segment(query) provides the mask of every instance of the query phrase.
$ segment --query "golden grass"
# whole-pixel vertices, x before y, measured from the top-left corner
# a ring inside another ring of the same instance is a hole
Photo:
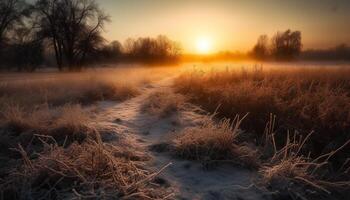
[[[90,104],[97,101],[110,100],[122,101],[140,94],[137,88],[133,83],[128,84],[114,81],[106,80],[85,79],[83,80],[64,80],[44,80],[39,82],[17,83],[11,83],[0,86],[1,101],[0,105],[5,105],[10,103],[19,105],[23,107],[33,107],[33,105],[47,104],[51,106],[57,106],[69,103],[75,103]]]
[[[6,127],[15,132],[15,133],[19,133],[28,130],[38,130],[38,131],[45,128],[49,122],[51,117],[52,117],[46,107],[38,108],[31,112],[27,112],[22,108],[17,105],[12,106],[8,105],[1,110],[1,116],[2,120],[1,125]]]
[[[213,121],[212,117],[208,119],[199,127],[188,128],[179,133],[178,137],[174,141],[176,154],[183,158],[200,161],[206,164],[221,162],[230,162],[242,164],[252,167],[257,167],[258,163],[258,157],[257,152],[245,145],[239,144],[237,143],[236,139],[240,133],[239,126],[245,117],[241,119],[237,116],[231,123],[230,120],[223,120],[217,123]]]
[[[212,70],[207,72],[199,71],[193,71],[185,73],[178,78],[174,84],[176,91],[186,95],[192,102],[197,104],[209,111],[213,112],[218,108],[219,117],[233,118],[237,114],[243,115],[250,112],[248,119],[242,125],[243,128],[257,134],[261,133],[265,126],[266,121],[269,117],[270,113],[277,115],[279,128],[285,130],[297,130],[305,135],[312,130],[316,131],[313,137],[317,137],[320,144],[314,145],[314,151],[320,152],[332,141],[336,141],[342,138],[349,138],[347,133],[350,128],[350,70],[346,68],[271,68],[264,70],[263,68],[243,69]],[[284,145],[280,141],[277,136],[277,145]]]
[[[4,181],[2,185],[2,197],[9,199],[64,199],[68,198],[85,199],[109,199],[113,198],[124,199],[158,199],[169,195],[157,187],[150,185],[154,177],[158,175],[166,166],[156,173],[152,173],[144,169],[142,163],[130,159],[130,152],[122,153],[125,151],[121,147],[103,143],[97,133],[95,139],[89,139],[84,143],[80,145],[75,143],[67,148],[63,148],[56,143],[52,143],[53,138],[38,136],[43,143],[45,148],[42,152],[35,155],[36,159],[32,159],[20,145],[16,149],[22,156],[23,164],[16,168],[12,172]]]
[[[239,114],[250,113],[242,125],[242,128],[255,137],[239,138],[240,141],[255,142],[259,154],[251,154],[255,159],[254,163],[259,163],[258,170],[261,177],[262,186],[273,190],[283,197],[288,196],[293,199],[308,199],[312,196],[319,196],[344,198],[350,190],[349,174],[350,168],[349,155],[350,139],[348,133],[350,129],[350,70],[345,68],[270,68],[234,69],[203,71],[192,71],[184,73],[176,79],[174,86],[176,91],[185,95],[192,102],[213,113],[218,112],[218,116],[233,119]],[[185,130],[177,143],[177,149],[182,157],[199,160],[232,159],[233,154],[237,157],[246,155],[241,151],[231,154],[233,145],[239,145],[236,134],[229,134],[230,130],[220,123],[216,125],[206,125],[198,129],[193,128]],[[311,194],[305,192],[305,188],[315,192]],[[265,119],[269,119],[267,125]]]
[[[157,68],[149,69],[137,67],[126,68],[106,69],[76,73],[58,73],[42,72],[26,74],[0,74],[0,115],[1,137],[7,141],[6,147],[15,145],[18,142],[27,144],[32,138],[33,134],[48,135],[54,136],[61,145],[64,140],[69,144],[74,141],[82,142],[90,132],[95,132],[90,125],[90,113],[85,110],[82,106],[86,106],[97,101],[106,100],[122,101],[140,94],[138,88],[151,83],[152,81],[160,79],[162,73],[166,73],[164,68]]]
[[[107,82],[93,81],[96,83],[90,83],[92,87],[85,88],[81,88],[82,93],[79,99],[77,100],[83,103],[89,103],[103,100],[107,100],[122,101],[136,96],[139,95],[139,91],[136,86],[135,86],[131,84],[119,83]]]
[[[31,108],[38,105],[45,104],[52,106],[63,105],[69,103],[75,103],[90,104],[102,100],[112,100],[121,101],[135,96],[139,94],[139,88],[158,80],[172,72],[175,69],[161,68],[150,68],[130,66],[131,67],[109,68],[105,68],[77,73],[61,73],[43,72],[24,74],[19,73],[15,74],[0,74],[0,109],[7,104],[16,105],[27,108]]]
[[[85,110],[79,105],[66,105],[60,108],[59,107],[59,112],[58,116],[55,116],[54,121],[52,121],[48,128],[48,134],[54,137],[58,141],[65,140],[66,144],[68,144],[75,141],[82,142],[90,135],[96,132],[96,128],[91,125],[92,120],[91,117],[91,113]]]
[[[133,97],[139,94],[139,88],[158,80],[165,73],[163,69],[149,69],[132,67],[120,69],[107,69],[77,73],[50,73],[16,74],[0,75],[0,160],[0,199],[109,199],[113,198],[124,199],[160,199],[169,195],[151,181],[160,172],[152,173],[141,166],[145,161],[145,156],[140,157],[140,153],[126,148],[124,139],[117,146],[103,143],[98,132],[104,127],[95,127],[99,124],[94,123],[90,104],[99,101],[105,100],[122,101]],[[127,146],[132,149],[132,144]]]
[[[35,135],[42,135],[51,136],[61,145],[64,143],[68,145],[75,141],[82,142],[90,135],[95,133],[95,128],[90,125],[91,121],[91,114],[89,111],[85,110],[79,105],[73,105],[67,104],[67,105],[55,108],[50,108],[46,106],[39,107],[33,110],[29,111],[16,106],[9,106],[1,113],[3,120],[0,125],[3,132],[1,136],[2,138],[11,137],[10,141],[7,141],[8,145],[13,147],[18,143],[26,144],[30,143]]]
[[[282,193],[288,192],[292,197],[303,197],[309,195],[304,193],[306,187],[331,196],[332,192],[345,190],[347,192],[350,188],[350,184],[348,171],[346,167],[348,164],[348,160],[335,172],[329,160],[337,153],[344,150],[350,142],[349,140],[336,149],[328,153],[321,155],[316,158],[311,158],[310,153],[306,156],[302,154],[302,150],[314,132],[309,133],[304,139],[296,134],[292,135],[287,134],[286,142],[284,147],[278,150],[275,144],[275,134],[273,131],[273,126],[272,124],[266,134],[268,139],[264,145],[271,145],[274,147],[273,154],[262,166],[259,171],[262,177],[263,185],[272,187],[278,190]]]
[[[165,117],[180,110],[184,105],[185,100],[183,96],[179,94],[175,94],[169,91],[158,91],[149,95],[149,96],[145,101],[142,106],[142,110],[150,114],[155,115],[159,117]]]

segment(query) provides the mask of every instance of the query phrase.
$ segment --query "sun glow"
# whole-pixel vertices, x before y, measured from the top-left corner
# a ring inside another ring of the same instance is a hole
[[[209,38],[205,37],[201,37],[197,39],[196,44],[196,48],[198,53],[202,54],[206,54],[210,52],[212,48],[212,40]]]

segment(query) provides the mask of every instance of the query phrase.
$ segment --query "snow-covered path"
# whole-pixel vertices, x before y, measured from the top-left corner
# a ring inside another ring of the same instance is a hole
[[[174,192],[173,199],[228,199],[247,200],[266,199],[263,194],[253,187],[243,188],[251,185],[255,173],[247,169],[242,168],[229,165],[221,165],[209,170],[204,168],[200,163],[178,159],[173,156],[168,152],[154,151],[154,146],[166,143],[174,137],[175,133],[184,128],[197,125],[206,117],[202,112],[198,112],[199,109],[192,105],[186,105],[184,109],[166,118],[159,118],[156,116],[152,116],[142,111],[141,107],[143,103],[151,93],[161,90],[172,91],[171,86],[173,78],[166,78],[159,82],[150,85],[142,89],[142,94],[136,97],[121,103],[111,102],[100,102],[98,107],[99,111],[98,123],[103,126],[107,126],[115,128],[117,133],[121,133],[133,142],[134,145],[151,158],[146,164],[150,169],[155,171],[168,163],[173,163],[161,173],[160,178],[163,185],[168,185],[169,189]]]

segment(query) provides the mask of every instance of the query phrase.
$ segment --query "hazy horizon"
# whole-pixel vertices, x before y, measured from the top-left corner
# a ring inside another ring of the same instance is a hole
[[[259,35],[264,34],[271,36],[278,31],[283,31],[289,29],[302,31],[303,49],[315,48],[322,49],[328,48],[343,43],[350,44],[350,28],[347,23],[350,18],[350,1],[342,0],[329,1],[325,0],[318,1],[314,0],[306,1],[279,1],[275,0],[259,1],[236,1],[222,0],[214,1],[206,0],[202,1],[190,0],[167,1],[155,0],[147,0],[143,1],[131,0],[100,0],[98,2],[103,10],[111,16],[111,22],[106,25],[104,36],[110,41],[117,40],[122,42],[129,37],[142,37],[149,36],[153,37],[160,34],[166,35],[172,39],[181,43],[185,53],[196,53],[196,41],[205,38],[210,41],[211,48],[211,52],[223,51],[227,50],[232,51],[246,51],[252,48],[256,41]]]

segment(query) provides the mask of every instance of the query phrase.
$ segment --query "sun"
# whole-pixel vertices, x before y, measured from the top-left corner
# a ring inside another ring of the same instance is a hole
[[[196,41],[196,49],[198,53],[202,54],[206,54],[210,52],[212,47],[212,42],[210,38],[206,37],[199,37]]]

